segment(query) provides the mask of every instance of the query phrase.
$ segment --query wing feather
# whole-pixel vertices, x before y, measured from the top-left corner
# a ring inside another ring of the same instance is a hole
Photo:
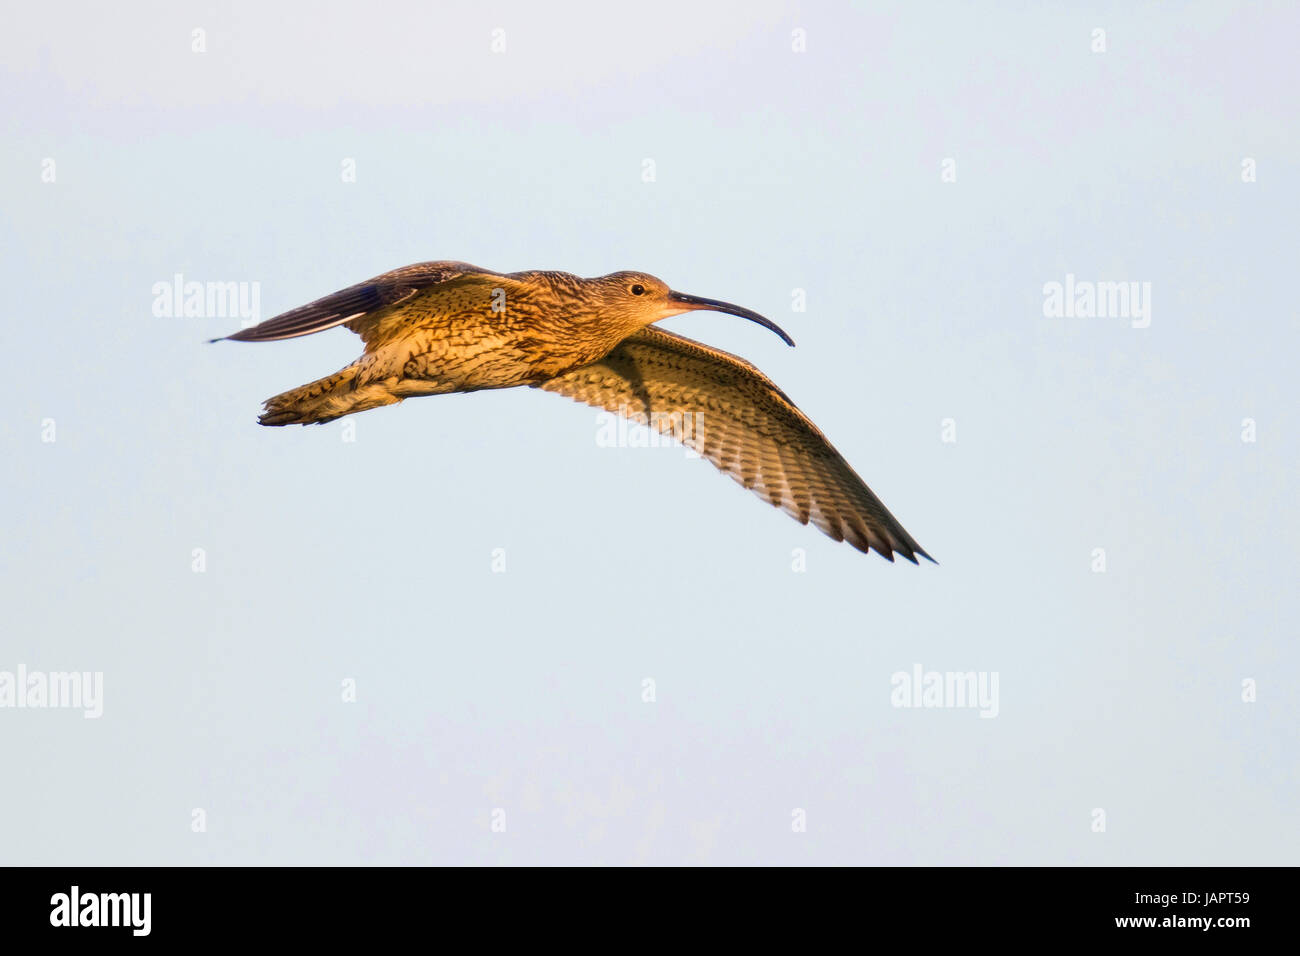
[[[631,415],[693,447],[723,472],[804,524],[811,522],[835,541],[846,540],[863,553],[874,550],[891,561],[895,552],[916,563],[917,555],[933,560],[904,529],[821,432],[769,378],[743,359],[657,328],[646,328],[620,343],[606,358],[535,386],[605,410]]]
[[[222,338],[235,341],[265,342],[298,337],[345,325],[369,343],[369,334],[388,310],[431,288],[464,278],[478,276],[495,276],[499,274],[466,263],[453,261],[435,261],[406,266],[357,284]]]

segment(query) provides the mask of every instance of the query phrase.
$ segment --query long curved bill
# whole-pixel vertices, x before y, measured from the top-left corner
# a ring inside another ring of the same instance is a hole
[[[787,345],[794,347],[795,343],[788,334],[772,321],[754,311],[732,304],[718,300],[685,294],[673,291],[668,294],[669,301],[683,307],[682,311],[701,310],[713,310],[745,318],[766,328],[778,335]]]

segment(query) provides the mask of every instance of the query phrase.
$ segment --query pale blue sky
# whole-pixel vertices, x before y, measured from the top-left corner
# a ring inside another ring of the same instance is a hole
[[[0,42],[6,386],[0,669],[103,671],[105,713],[0,709],[0,863],[814,863],[1295,864],[1300,850],[1295,555],[1298,153],[1297,11],[1285,4],[962,5],[498,3],[356,5],[60,4],[11,10]],[[680,290],[745,304],[784,325],[798,349],[739,319],[704,312],[665,324],[758,363],[810,414],[940,566],[893,566],[799,526],[676,449],[599,448],[594,410],[530,390],[420,399],[357,416],[353,443],[341,427],[266,429],[255,424],[262,399],[346,365],[360,347],[344,330],[275,345],[203,344],[238,320],[153,316],[153,284],[173,278],[259,283],[263,318],[401,264],[443,257],[500,269],[649,270]],[[914,667],[999,674],[999,715],[891,707],[891,675]],[[1152,284],[1150,328],[1119,318],[1044,318],[1043,286],[1067,276]]]

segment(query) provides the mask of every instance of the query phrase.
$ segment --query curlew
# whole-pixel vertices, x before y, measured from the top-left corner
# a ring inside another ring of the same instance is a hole
[[[715,310],[755,321],[793,345],[789,336],[766,317],[730,303],[674,292],[657,277],[629,270],[591,279],[554,271],[499,273],[452,260],[401,267],[225,337],[230,340],[260,342],[294,338],[342,325],[362,337],[363,356],[337,373],[266,400],[259,422],[268,426],[321,423],[416,396],[522,386],[544,389],[607,410],[628,415],[687,444],[723,472],[795,518],[865,552],[874,550],[892,562],[895,551],[915,563],[918,555],[931,560],[819,430],[770,379],[745,360],[693,340],[650,326],[663,319],[692,310]]]

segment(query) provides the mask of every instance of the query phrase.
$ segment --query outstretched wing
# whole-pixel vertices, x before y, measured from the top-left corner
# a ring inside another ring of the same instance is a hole
[[[894,551],[915,562],[918,555],[934,560],[916,543],[819,430],[767,377],[743,359],[657,328],[647,328],[627,338],[601,360],[542,383],[538,387],[598,407],[632,416],[694,448],[723,472],[805,524],[810,521],[835,540],[846,540],[863,552],[873,549],[892,562]]]
[[[292,338],[311,334],[344,324],[368,342],[368,334],[386,311],[433,287],[467,277],[486,276],[496,277],[500,274],[464,263],[453,261],[437,261],[416,264],[396,269],[271,318],[256,325],[224,337],[228,340],[260,342]]]

